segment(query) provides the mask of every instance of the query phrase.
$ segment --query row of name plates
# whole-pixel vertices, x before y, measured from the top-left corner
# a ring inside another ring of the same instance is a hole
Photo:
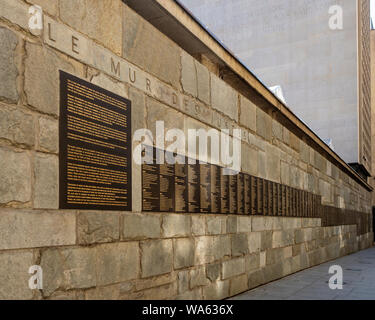
[[[145,159],[142,164],[142,203],[143,211],[150,212],[202,213],[223,214],[231,214],[283,216],[291,216],[314,217],[318,216],[318,208],[320,201],[320,196],[284,185],[242,173],[233,173],[228,175],[228,169],[212,164],[195,162],[194,165],[188,157],[173,154],[151,147],[145,146],[143,150],[147,150],[144,154],[152,154],[152,159]],[[163,153],[165,159],[174,157],[178,159],[175,164],[170,164],[166,161],[157,164],[156,160]]]

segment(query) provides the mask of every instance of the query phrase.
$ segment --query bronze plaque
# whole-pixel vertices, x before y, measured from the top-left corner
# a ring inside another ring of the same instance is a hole
[[[211,212],[214,213],[221,213],[221,171],[219,166],[215,165],[211,165]]]
[[[201,164],[199,165],[200,173],[200,212],[203,213],[210,213],[211,211],[211,165],[209,164]]]
[[[230,199],[229,180],[229,176],[223,174],[224,169],[222,168],[220,168],[221,182],[221,213],[225,214],[229,213],[230,209]]]
[[[246,174],[244,176],[244,181],[245,199],[245,214],[250,215],[252,210],[251,201],[251,179],[250,175]]]
[[[151,211],[156,212],[160,210],[159,182],[159,167],[156,163],[155,148],[148,146],[144,146],[143,149],[144,162],[142,165],[142,205],[143,211]]]
[[[258,200],[257,201],[258,195],[258,189],[257,185],[258,179],[255,177],[251,176],[251,204],[252,210],[251,214],[253,215],[257,214],[257,210]]]
[[[264,180],[261,178],[257,178],[257,210],[256,214],[259,215],[260,215],[264,214],[263,209],[263,184]]]
[[[244,214],[245,212],[245,183],[244,181],[245,177],[243,173],[238,173],[237,178],[237,213],[240,214]]]
[[[199,213],[200,211],[200,172],[199,163],[195,163],[197,164],[187,164],[188,170],[188,211],[191,213]]]
[[[229,175],[229,196],[230,202],[229,200],[230,208],[229,213],[234,214],[238,213],[237,212],[237,174],[233,175]]]
[[[188,190],[187,185],[188,187],[187,171],[186,158],[183,156],[177,155],[175,167],[174,169],[175,173],[175,189],[174,193],[175,197],[175,211],[178,213],[184,213],[188,212]]]
[[[60,152],[59,156],[60,164],[60,181],[59,188],[60,208],[68,209],[124,210],[129,212],[132,208],[131,201],[131,115],[131,101],[106,90],[60,70],[60,115],[59,138]]]

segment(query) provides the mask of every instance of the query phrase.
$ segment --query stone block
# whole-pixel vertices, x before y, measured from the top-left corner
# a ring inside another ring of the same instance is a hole
[[[255,216],[253,217],[252,218],[252,231],[268,231],[273,229],[273,222],[274,217]]]
[[[280,168],[280,172],[281,184],[290,185],[290,169],[289,164],[283,161],[281,161]]]
[[[260,250],[263,251],[268,250],[266,249],[272,248],[272,231],[262,231],[261,234],[261,246]]]
[[[29,158],[26,152],[16,152],[9,150],[11,149],[0,148],[0,203],[3,204],[8,203],[13,201],[18,202],[27,202],[31,200],[31,166]]]
[[[248,243],[249,253],[259,252],[261,248],[262,242],[261,243],[262,237],[262,233],[260,232],[252,232],[248,234]]]
[[[256,271],[250,272],[248,275],[248,289],[251,289],[259,286],[260,285],[265,283],[266,281],[264,275],[264,270],[258,270]]]
[[[248,279],[247,274],[245,274],[234,278],[230,280],[230,290],[229,295],[232,296],[239,294],[248,290]]]
[[[203,267],[199,267],[190,271],[190,289],[193,289],[200,286],[205,286],[209,284],[209,280],[207,278],[206,273],[206,269],[203,265]]]
[[[67,211],[62,214],[61,212],[53,211],[23,210],[21,209],[0,209],[0,232],[2,235],[0,238],[0,250],[30,248],[67,245],[74,245],[76,241],[76,228],[75,213]]]
[[[241,149],[241,171],[252,175],[257,175],[258,173],[258,151],[250,147],[246,144],[242,142]]]
[[[203,296],[205,300],[221,300],[228,297],[229,295],[229,281],[216,281],[207,286],[203,287]]]
[[[257,108],[256,111],[256,123],[257,131],[256,129],[257,134],[263,138],[268,141],[271,141],[272,135],[272,118],[266,113],[259,108]]]
[[[275,248],[283,247],[288,246],[294,244],[294,229],[290,229],[288,230],[278,231],[274,231],[273,234],[272,247]]]
[[[205,235],[206,234],[206,230],[205,217],[203,216],[192,216],[192,235],[197,236]]]
[[[129,300],[164,300],[174,298],[177,294],[177,282],[167,284],[159,287],[153,288],[148,289],[143,291],[127,294],[120,296],[120,299]]]
[[[249,100],[241,95],[240,96],[240,112],[239,121],[241,125],[255,132],[256,130],[256,110],[257,108],[255,104],[254,104]]]
[[[59,148],[59,142],[58,121],[52,118],[43,117],[39,117],[39,122],[38,120],[39,128],[39,134],[38,138],[39,146],[39,150],[53,153],[57,153]]]
[[[152,240],[141,242],[141,264],[142,276],[143,278],[157,275],[161,275],[170,272],[172,269],[173,262],[172,257],[173,255],[172,240]]]
[[[177,278],[178,286],[178,293],[181,294],[189,290],[189,271],[186,270],[178,272]]]
[[[124,10],[123,23],[123,57],[141,67],[148,72],[153,74],[162,80],[172,85],[176,88],[180,87],[179,83],[180,77],[180,50],[176,44],[149,23],[142,18],[127,6],[123,6]]]
[[[197,74],[197,88],[198,98],[202,101],[207,104],[210,104],[210,75],[208,69],[197,61],[195,61],[195,65]]]
[[[126,281],[137,278],[139,275],[139,246],[137,242],[126,242],[122,243],[104,244],[97,247],[97,286],[112,284]]]
[[[54,115],[59,115],[59,86],[59,69],[82,78],[83,73],[83,69],[82,65],[55,52],[47,48],[39,45],[26,42],[25,77],[25,90],[27,103],[43,113]]]
[[[31,276],[28,272],[30,267],[36,264],[33,253],[32,251],[5,251],[0,253],[0,300],[28,300],[33,298],[33,290],[30,290],[28,283]]]
[[[238,95],[236,91],[222,80],[215,75],[211,74],[211,103],[213,108],[226,115],[232,119],[238,122]]]
[[[13,143],[28,146],[33,146],[35,137],[34,132],[34,123],[32,115],[28,113],[22,111],[18,108],[9,106],[1,105],[0,110],[0,138],[6,139]]]
[[[231,256],[231,240],[230,236],[226,235],[224,236],[217,236],[213,237],[212,242],[212,250],[214,258],[214,260],[219,260],[227,256]]]
[[[43,296],[50,296],[53,292],[58,290],[79,289],[88,288],[96,286],[96,279],[97,267],[96,263],[97,259],[96,254],[96,248],[68,248],[64,249],[47,249],[42,252],[40,265],[43,270]]]
[[[98,0],[82,0],[78,1],[72,0],[65,0],[60,2],[59,12],[61,20],[73,28],[87,35],[91,38],[96,40],[118,55],[120,55],[122,51],[122,22],[124,18],[122,17],[121,12],[123,5],[120,0],[110,0],[105,2]]]
[[[212,264],[206,265],[206,269],[207,277],[211,282],[215,281],[219,279],[221,274],[221,263],[214,263],[216,264]]]
[[[191,232],[191,220],[189,215],[168,214],[163,216],[162,224],[162,228],[164,237],[180,237],[189,236]]]
[[[235,234],[231,236],[232,256],[239,256],[244,255],[249,253],[249,249],[248,238],[247,234]]]
[[[203,236],[201,237],[196,237],[195,240],[195,265],[197,265],[206,264],[214,261],[215,259],[214,255],[213,242],[213,237]]]
[[[245,257],[245,270],[248,271],[249,271],[260,268],[260,254],[258,253],[254,254],[252,254]]]
[[[239,216],[237,220],[237,232],[242,233],[247,233],[251,232],[251,229],[252,217],[248,216]]]
[[[240,275],[245,273],[245,258],[241,257],[243,258],[238,258],[225,261],[222,264],[222,279],[224,280],[235,276]]]
[[[195,254],[194,250],[195,248],[194,243],[194,239],[185,238],[181,238],[179,239],[174,239],[174,268],[176,269],[180,269],[186,267],[190,267],[194,265],[194,260]]]
[[[123,239],[146,239],[161,238],[161,220],[160,215],[155,214],[151,214],[153,215],[141,213],[143,214],[130,213],[132,214],[123,214]]]
[[[58,157],[54,155],[48,155],[37,153],[34,159],[34,175],[35,179],[34,188],[34,208],[53,209],[57,209],[59,204],[58,196],[59,196],[58,192],[59,188],[58,183],[59,176]]]
[[[266,264],[269,265],[281,263],[287,258],[292,257],[292,246],[288,246],[290,247],[278,248],[272,249],[268,249],[266,252]]]
[[[226,217],[214,216],[208,216],[207,218],[206,216],[207,234],[210,235],[218,235],[226,232]]]
[[[119,240],[120,234],[120,214],[113,212],[80,212],[77,216],[77,229],[78,243],[81,244],[102,243],[107,242],[111,242]]]
[[[2,97],[11,100],[12,102],[16,102],[19,96],[17,88],[17,84],[18,70],[16,64],[16,48],[19,40],[15,33],[8,29],[1,27],[0,30],[0,43],[2,44],[0,50],[0,80],[1,84],[0,89],[0,97]],[[2,4],[0,4],[1,9]]]
[[[176,281],[176,273],[168,273],[170,274],[166,274],[145,279],[138,279],[134,281],[136,291],[139,291],[155,287],[157,287]],[[178,282],[182,278],[183,272],[179,272],[177,276],[177,280]]]
[[[0,6],[0,16],[26,30],[28,30],[28,26],[29,18],[28,12],[29,6],[27,5],[23,2],[19,0],[14,0],[12,1],[1,1]]]
[[[197,77],[195,63],[194,58],[188,54],[184,51],[182,51],[181,56],[181,79],[182,89],[187,93],[195,97],[197,96]]]
[[[271,145],[267,144],[266,147],[266,177],[269,180],[277,182],[280,182],[280,171],[281,173],[280,164],[280,154],[279,149]]]
[[[202,293],[200,288],[190,291],[187,291],[182,294],[179,294],[176,298],[176,300],[202,300]]]

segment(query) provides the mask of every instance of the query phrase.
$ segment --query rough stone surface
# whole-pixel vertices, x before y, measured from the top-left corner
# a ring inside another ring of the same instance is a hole
[[[27,1],[33,4],[38,5],[46,12],[53,16],[56,16],[58,12],[58,0],[29,0]]]
[[[249,253],[258,252],[260,252],[259,251],[261,247],[261,232],[252,232],[248,234],[248,243]]]
[[[112,242],[119,239],[120,231],[120,217],[119,213],[105,212],[80,212],[77,216],[77,228],[78,242],[81,244],[85,244],[107,242]]]
[[[30,266],[34,265],[36,261],[34,259],[32,251],[22,251],[6,252],[6,251],[0,253],[0,300],[11,300],[15,299],[20,300],[32,299],[33,295],[33,291],[29,289],[28,283],[30,276],[28,273]]]
[[[248,278],[246,274],[237,277],[230,280],[230,293],[229,291],[230,296],[233,296],[243,292],[247,290],[248,288]]]
[[[123,57],[138,65],[158,77],[162,80],[173,85],[174,87],[179,88],[180,72],[180,50],[175,43],[174,43],[163,34],[129,8],[124,5],[123,30]]]
[[[90,288],[96,285],[96,248],[67,248],[65,249],[46,249],[42,254],[40,265],[43,270],[43,294],[47,296],[51,295],[54,291],[70,289]]]
[[[57,209],[58,207],[58,157],[53,155],[37,154],[36,153],[34,163],[34,173],[35,177],[34,192],[34,208],[53,209]]]
[[[205,235],[206,229],[205,221],[205,217],[201,216],[192,216],[192,233],[194,236]]]
[[[161,220],[159,215],[155,215],[139,214],[131,213],[133,214],[125,214],[123,218],[123,239],[143,239],[160,238],[161,234],[161,230],[160,223]]]
[[[222,262],[222,279],[226,279],[245,273],[245,259],[243,258],[237,258],[239,259],[234,259]]]
[[[2,235],[0,238],[0,249],[15,249],[39,247],[67,245],[71,245],[75,244],[76,238],[76,225],[74,212],[64,212],[64,215],[57,211],[20,210],[10,209],[3,209],[0,215],[0,232]]]
[[[219,263],[214,263],[216,264],[211,264],[206,266],[206,268],[207,278],[211,280],[211,281],[215,281],[219,279],[220,278],[221,270],[221,264]]]
[[[190,235],[191,231],[191,221],[190,216],[186,215],[175,215],[171,214],[173,215],[165,215],[163,218],[162,227],[164,236],[167,237],[181,237]]]
[[[175,239],[174,242],[174,268],[177,269],[193,266],[194,262],[194,240],[192,239],[186,238],[183,238],[179,239]]]
[[[229,281],[216,281],[207,286],[203,287],[203,295],[204,299],[209,300],[221,300],[228,296],[229,294]]]
[[[141,262],[142,278],[147,277],[164,274],[170,272],[172,269],[173,260],[172,262],[172,240],[153,240],[151,241],[145,241],[141,243]]]
[[[211,93],[212,107],[219,111],[223,113],[232,119],[238,121],[238,96],[235,90],[233,89],[227,84],[225,82],[214,75],[211,74]]]
[[[226,227],[226,219],[225,217],[211,216],[206,218],[207,232],[207,234],[212,235],[216,235],[220,234],[225,233]]]
[[[26,202],[30,201],[31,195],[31,164],[26,152],[14,152],[4,148],[0,148],[0,203],[7,203],[13,201],[22,202]]]
[[[272,136],[272,121],[271,117],[259,108],[257,108],[256,113],[256,120],[257,134],[269,141],[271,140]]]
[[[97,247],[97,285],[106,285],[125,281],[137,278],[139,274],[139,246],[137,242],[124,242],[126,243],[104,244]]]
[[[248,238],[247,234],[235,234],[231,236],[232,255],[233,256],[237,256],[247,254],[249,251],[248,242]]]
[[[73,60],[65,58],[49,49],[40,46],[36,44],[27,43],[26,44],[26,51],[27,55],[25,61],[26,65],[25,70],[25,91],[28,103],[35,108],[44,113],[55,115],[59,115],[59,70],[61,70],[82,77],[83,71],[82,65],[81,65]]]
[[[0,80],[1,84],[0,89],[0,97],[3,97],[15,102],[18,100],[17,81],[18,72],[15,61],[16,55],[15,50],[18,43],[18,39],[15,33],[8,29],[0,27],[0,41],[1,45],[0,50]]]
[[[0,105],[0,138],[6,139],[13,143],[18,144],[29,146],[34,146],[34,123],[32,115],[28,113],[22,111],[15,107],[7,107],[4,105]]]
[[[193,289],[196,287],[203,286],[207,285],[209,282],[206,275],[206,271],[205,267],[199,267],[199,268],[191,270],[190,273],[190,288]]]
[[[122,15],[120,14],[122,9],[122,2],[119,0],[110,0],[104,2],[100,0],[83,0],[79,1],[71,0],[60,1],[60,18],[67,24],[79,31],[98,41],[117,54],[121,54],[122,50]]]
[[[59,135],[58,130],[58,121],[54,119],[45,117],[40,117],[39,120],[39,146],[40,150],[55,153],[57,153],[59,148],[58,143],[59,145],[58,139]]]
[[[197,96],[197,79],[195,63],[194,58],[192,57],[184,51],[182,51],[181,56],[181,80],[182,88],[186,93],[190,94],[195,97]]]
[[[255,132],[256,130],[256,111],[257,107],[250,101],[246,98],[241,95],[240,96],[240,115],[239,120],[240,124],[249,129]]]
[[[197,91],[198,95],[198,99],[199,99],[205,103],[208,104],[210,103],[210,75],[208,69],[197,61],[195,61],[195,65],[197,74],[197,83],[198,89]]]

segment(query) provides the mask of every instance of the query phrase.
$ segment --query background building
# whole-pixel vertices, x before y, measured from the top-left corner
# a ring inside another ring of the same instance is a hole
[[[288,107],[310,127],[325,143],[331,142],[336,153],[363,175],[368,175],[371,170],[370,71],[370,50],[369,45],[370,17],[370,0],[313,0],[268,0],[264,1],[254,0],[179,0],[188,9],[204,24],[249,68],[269,87],[280,85]],[[330,18],[329,8],[335,4],[343,8],[343,30],[331,30],[328,23]]]

